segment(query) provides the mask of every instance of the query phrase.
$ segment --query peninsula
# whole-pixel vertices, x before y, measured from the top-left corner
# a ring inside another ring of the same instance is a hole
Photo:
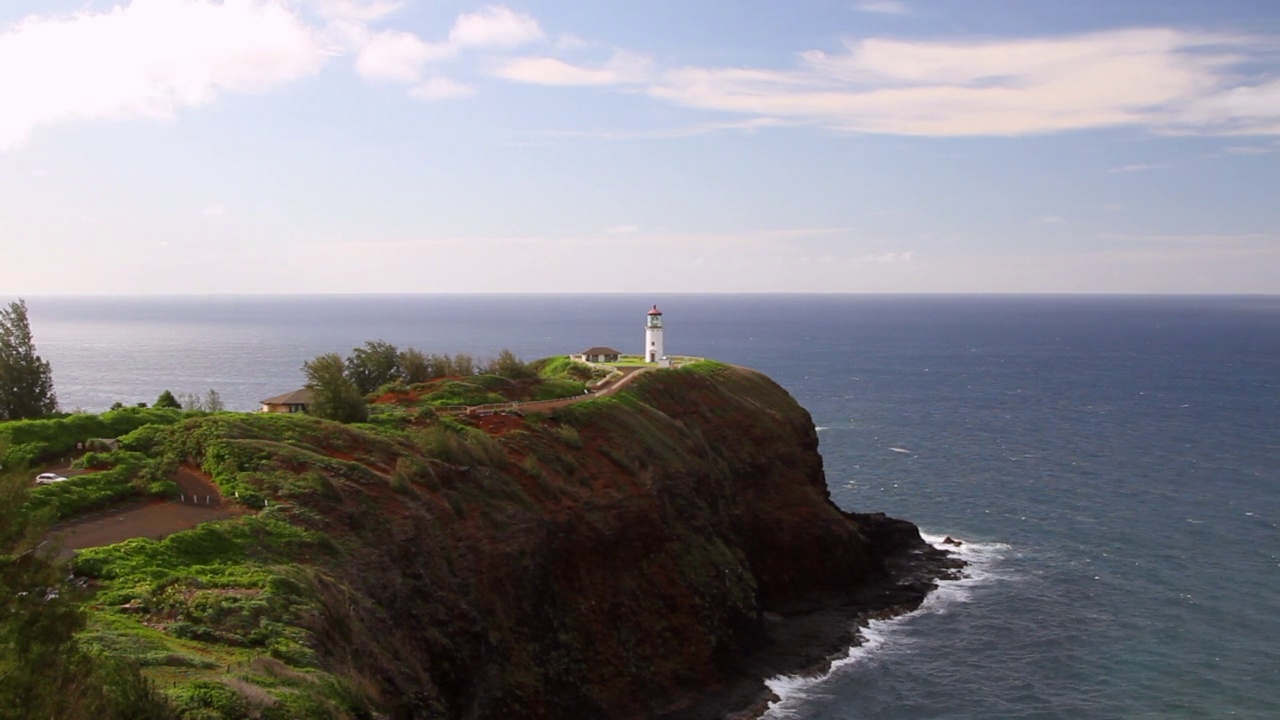
[[[135,662],[181,717],[210,718],[708,718],[756,714],[768,699],[764,678],[813,669],[854,641],[857,619],[912,610],[958,562],[922,542],[914,525],[879,515],[846,513],[831,503],[812,419],[783,388],[756,371],[709,361],[633,373],[623,387],[575,402],[468,413],[434,408],[422,402],[483,385],[483,397],[537,400],[541,380],[442,380],[379,395],[366,422],[346,425],[298,413],[196,413],[143,424],[120,438],[120,448],[90,457],[101,475],[128,465],[152,493],[177,493],[163,478],[196,478],[218,495],[210,501],[235,512],[163,539],[141,538],[77,552],[73,571],[88,587],[89,622],[80,642]],[[39,488],[33,502],[48,502],[58,488]],[[575,370],[559,358],[539,366]]]

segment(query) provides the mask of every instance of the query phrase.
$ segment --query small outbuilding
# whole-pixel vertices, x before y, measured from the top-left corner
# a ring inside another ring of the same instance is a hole
[[[260,412],[275,413],[306,413],[312,400],[312,391],[308,388],[304,388],[270,398],[261,401],[261,407]]]
[[[621,354],[618,350],[612,348],[601,346],[596,346],[585,350],[573,358],[587,362],[596,363],[618,362]]]

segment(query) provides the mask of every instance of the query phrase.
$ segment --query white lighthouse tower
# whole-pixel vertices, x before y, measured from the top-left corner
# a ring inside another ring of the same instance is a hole
[[[646,363],[658,363],[665,355],[663,341],[662,313],[655,304],[647,314],[645,330],[645,346],[644,357]]]

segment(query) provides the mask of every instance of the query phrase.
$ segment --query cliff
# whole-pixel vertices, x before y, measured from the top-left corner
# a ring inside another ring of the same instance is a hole
[[[847,514],[830,502],[812,419],[782,388],[758,372],[701,362],[684,369],[647,372],[619,393],[539,414],[495,414],[471,418],[408,412],[368,425],[347,427],[299,416],[218,415],[138,432],[126,439],[130,449],[203,470],[227,494],[263,511],[157,541],[141,540],[82,553],[76,568],[99,583],[96,622],[88,640],[114,651],[149,643],[151,673],[190,717],[594,718],[717,717],[758,700],[763,676],[802,670],[850,639],[836,629],[863,612],[903,610],[917,605],[948,561],[921,541],[913,525],[879,516]]]

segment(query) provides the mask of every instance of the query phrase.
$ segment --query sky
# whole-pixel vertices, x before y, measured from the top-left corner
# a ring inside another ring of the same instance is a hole
[[[1280,293],[1280,4],[1272,0],[846,0],[631,0],[480,3],[422,0],[7,0],[0,7],[0,296],[59,294],[567,292]]]

